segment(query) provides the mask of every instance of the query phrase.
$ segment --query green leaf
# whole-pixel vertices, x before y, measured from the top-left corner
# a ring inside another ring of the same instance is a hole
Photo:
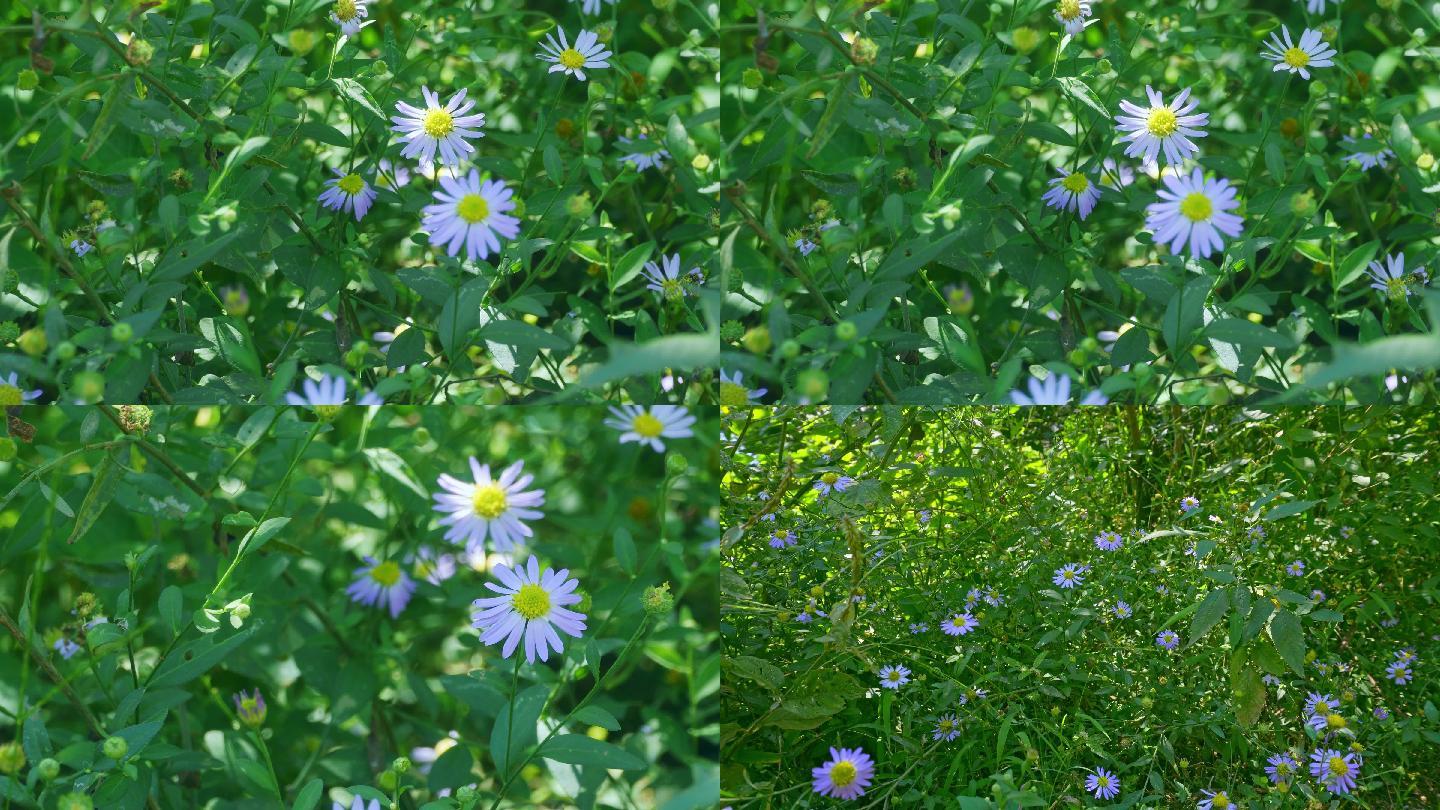
[[[1231,677],[1232,703],[1237,719],[1242,726],[1249,727],[1257,721],[1266,703],[1266,693],[1261,673],[1249,659],[1245,648],[1242,647],[1231,654]]]
[[[487,322],[480,332],[480,337],[487,341],[505,344],[521,348],[548,349],[555,351],[565,351],[571,348],[571,342],[567,339],[520,320],[498,318]]]
[[[387,367],[393,369],[426,362],[429,358],[425,350],[425,336],[419,329],[411,328],[400,332],[391,343],[386,353]]]
[[[612,269],[610,286],[612,291],[618,291],[639,275],[644,265],[648,261],[656,246],[652,240],[639,245],[626,252],[614,265]]]
[[[380,109],[368,91],[358,81],[348,78],[333,78],[333,82],[341,94],[358,104],[366,111],[383,122],[387,120],[385,115]]]
[[[612,731],[617,731],[621,728],[618,720],[609,712],[592,704],[583,707],[572,715],[572,719],[578,722],[600,727]]]
[[[1212,590],[1201,603],[1194,616],[1191,624],[1189,645],[1193,645],[1223,619],[1229,607],[1228,589],[1217,588]]]
[[[506,775],[525,748],[536,741],[536,724],[548,696],[550,687],[545,685],[537,685],[525,689],[501,710],[491,730],[490,749],[498,773]]]
[[[1296,674],[1303,676],[1306,650],[1300,618],[1289,610],[1278,609],[1271,621],[1269,630],[1276,649],[1282,658]]]
[[[323,781],[318,778],[312,778],[298,794],[290,810],[313,810],[319,803],[323,794]]]
[[[367,460],[372,468],[388,476],[427,502],[431,496],[416,480],[407,463],[395,452],[387,448],[367,448],[363,451]]]
[[[447,789],[453,790],[474,781],[472,774],[474,759],[467,745],[458,744],[443,753],[434,763],[428,776],[428,785],[432,791]]]
[[[1227,317],[1214,320],[1205,327],[1207,337],[1247,347],[1293,349],[1296,342],[1288,336],[1264,326],[1245,319]]]
[[[624,572],[633,576],[636,572],[637,558],[636,546],[629,530],[622,526],[617,529],[613,536],[613,545],[614,555],[617,563]]]
[[[160,595],[158,602],[158,608],[162,618],[173,634],[179,631],[183,625],[183,595],[181,590],[178,586],[172,585],[166,587]]]
[[[201,319],[198,324],[199,333],[210,343],[216,355],[237,369],[258,377],[262,376],[260,363],[248,331],[243,323],[225,315]]]
[[[1380,242],[1372,240],[1356,248],[1346,255],[1337,268],[1336,285],[1339,289],[1347,286],[1362,274],[1370,261],[1374,259],[1380,247]]]
[[[237,169],[266,146],[271,139],[267,136],[255,136],[246,139],[243,143],[228,154],[224,166],[224,174],[228,175]]]
[[[269,518],[258,526],[250,530],[241,542],[237,554],[241,556],[258,551],[262,547],[286,526],[290,521],[290,517]]]
[[[102,458],[95,471],[91,486],[76,516],[76,522],[68,538],[67,543],[73,543],[87,532],[94,524],[104,510],[114,498],[116,487],[120,479],[119,466],[108,452]]]
[[[1263,515],[1263,519],[1269,521],[1277,520],[1299,514],[1314,506],[1319,501],[1302,500],[1285,503],[1268,511]]]
[[[580,734],[562,734],[551,738],[539,749],[539,755],[548,759],[569,764],[597,766],[608,769],[639,770],[646,768],[645,761],[621,747]]]
[[[22,735],[22,748],[27,758],[33,762],[37,762],[46,757],[50,756],[52,752],[52,744],[42,717],[38,711],[31,714],[25,719]]]
[[[216,643],[211,635],[172,651],[159,665],[145,685],[151,689],[184,684],[209,671],[246,642],[256,632],[256,625],[251,624],[223,641]]]
[[[670,369],[685,371],[700,367],[716,365],[719,357],[719,342],[715,334],[696,334],[669,335],[638,344],[613,346],[609,359],[598,367],[581,374],[581,385],[590,389],[612,381],[632,377],[648,377]]]

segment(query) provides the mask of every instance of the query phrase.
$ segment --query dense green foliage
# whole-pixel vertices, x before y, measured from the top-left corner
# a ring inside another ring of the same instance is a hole
[[[112,421],[96,408],[30,409],[33,433],[0,467],[0,806],[55,808],[62,794],[87,793],[97,808],[330,808],[356,794],[399,808],[601,807],[710,808],[717,790],[718,683],[715,424],[702,422],[696,438],[672,440],[664,456],[638,444],[620,444],[602,409],[481,409],[392,407],[351,410],[326,423],[295,409],[157,409],[146,433],[135,410],[121,409]],[[470,455],[497,466],[523,462],[547,496],[525,552],[578,580],[588,628],[545,662],[484,645],[471,624],[471,605],[497,578],[493,538],[444,577],[441,557],[463,551],[445,541],[431,498],[441,473],[468,481]],[[418,587],[396,616],[346,595],[366,554],[399,565]],[[251,726],[231,696],[257,690],[268,708],[262,721]],[[115,736],[127,742],[120,761],[105,756],[102,740]],[[12,419],[11,430],[23,438],[28,427]]]
[[[25,339],[2,333],[0,371],[17,371],[51,401],[274,403],[307,366],[342,376],[397,403],[613,396],[625,382],[640,402],[701,396],[703,388],[660,391],[661,374],[714,364],[717,296],[705,283],[688,284],[684,299],[667,300],[646,287],[645,265],[672,255],[710,275],[716,198],[710,158],[718,149],[715,9],[684,0],[531,4],[370,0],[358,34],[343,36],[333,14],[356,14],[354,0],[239,0],[94,3],[20,1],[0,8],[0,324],[13,323]],[[473,169],[513,190],[519,231],[478,259],[433,243],[422,213],[443,189],[392,130],[398,102],[425,108],[425,86],[446,102],[463,90],[486,119],[460,175]],[[595,32],[614,55],[579,81],[538,58],[552,35],[576,40],[582,28]],[[321,205],[321,194],[348,172],[378,195],[362,219]],[[631,152],[652,158],[668,151],[662,165],[637,171]]]
[[[1440,124],[1440,6],[1432,1],[1229,0],[1160,6],[1128,0],[1087,0],[1089,26],[1073,37],[1061,30],[1062,0],[916,0],[756,3],[730,3],[722,32],[727,216],[737,277],[726,300],[723,364],[751,372],[786,402],[825,400],[838,403],[995,404],[1040,366],[1102,388],[1113,401],[1219,404],[1228,400],[1404,402],[1434,397],[1434,370],[1440,367],[1440,303],[1431,283],[1437,267]],[[1184,89],[1208,118],[1181,170],[1230,181],[1244,230],[1205,258],[1170,251],[1146,218],[1164,184],[1127,150],[1116,120],[1124,100],[1146,106],[1147,85],[1172,103]],[[1340,54],[1304,78],[1262,58],[1266,42],[1285,27],[1296,41],[1311,28]],[[1046,205],[1045,192],[1071,172],[1101,192],[1087,217]],[[1405,272],[1392,285],[1372,290],[1368,263],[1403,253]]]
[[[1440,692],[1433,674],[1440,645],[1434,620],[1440,599],[1440,440],[1433,411],[1069,408],[826,411],[783,408],[738,415],[726,425],[721,634],[725,652],[722,698],[722,802],[737,809],[837,806],[811,792],[811,769],[826,763],[829,748],[861,748],[875,760],[874,781],[855,807],[979,808],[1090,805],[1193,807],[1211,790],[1251,807],[1319,806],[1428,807],[1440,789]],[[1354,793],[1333,796],[1308,774],[1309,756],[1319,746],[1364,757]],[[1336,697],[1344,731],[1318,733],[1302,723],[1311,692]],[[1285,794],[1266,780],[1266,758],[1288,750],[1301,767]],[[1096,767],[1118,776],[1120,792],[1109,803],[1092,800],[1083,783]],[[1417,656],[1407,683],[1392,683],[1386,668],[1406,648]],[[814,487],[828,471],[857,480],[846,492],[821,497]],[[967,611],[979,625],[959,636],[941,633],[941,622]],[[911,672],[899,689],[881,688],[880,671],[900,664]],[[958,738],[934,740],[938,721],[957,714]],[[1059,571],[1074,564],[1079,585],[1061,588]],[[796,543],[776,549],[769,540],[792,532]],[[1172,651],[1156,642],[1166,630],[1177,634]]]

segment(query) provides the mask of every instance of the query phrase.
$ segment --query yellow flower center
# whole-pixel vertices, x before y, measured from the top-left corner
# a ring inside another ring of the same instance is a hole
[[[901,678],[901,674],[897,672],[892,672],[887,678],[892,682],[898,682]]]
[[[1343,728],[1346,726],[1346,722],[1344,718],[1337,714],[1329,714],[1326,718],[1326,723],[1329,728]]]
[[[396,563],[387,561],[372,568],[369,575],[374,581],[385,587],[389,587],[395,585],[399,580],[401,573],[399,566]]]
[[[1291,766],[1286,762],[1282,761],[1276,765],[1276,771],[1278,775],[1288,775],[1291,771]]]
[[[536,619],[546,615],[550,609],[550,596],[541,585],[531,583],[523,585],[512,597],[512,606],[527,621]]]
[[[1147,122],[1147,128],[1150,133],[1161,138],[1168,137],[1176,131],[1178,124],[1176,114],[1166,107],[1155,107],[1150,111]]]
[[[1061,185],[1067,190],[1073,193],[1078,194],[1082,193],[1088,189],[1090,184],[1087,178],[1082,174],[1077,172],[1069,175],[1062,181]]]
[[[1286,64],[1294,68],[1302,68],[1309,64],[1310,59],[1310,55],[1299,47],[1291,47],[1283,53],[1283,59]]]
[[[578,69],[584,66],[585,58],[583,54],[573,48],[568,48],[561,52],[558,57],[560,64],[566,68],[572,70]]]
[[[449,112],[440,108],[431,108],[425,115],[423,127],[426,134],[437,139],[447,136],[454,128],[453,118]]]
[[[352,195],[358,194],[363,188],[364,183],[361,177],[357,174],[352,173],[345,176],[337,183],[338,187],[347,194]]]
[[[1072,580],[1074,577],[1074,572],[1070,571],[1066,571],[1062,573],[1062,577],[1067,580]]]
[[[721,382],[720,387],[720,404],[725,407],[737,409],[747,407],[749,403],[749,396],[748,391],[744,386],[729,382]]]
[[[497,484],[477,486],[472,497],[472,504],[475,514],[481,517],[493,520],[505,512],[508,505],[507,495],[504,489]]]
[[[1203,222],[1209,220],[1213,212],[1212,203],[1206,195],[1200,192],[1193,192],[1183,199],[1179,207],[1182,215],[1194,222]]]
[[[1349,773],[1349,766],[1342,757],[1331,757],[1328,764],[1330,772],[1335,775],[1343,775]]]
[[[1079,16],[1081,12],[1081,7],[1080,0],[1060,0],[1058,9],[1060,17],[1067,21],[1073,20]]]
[[[648,412],[642,412],[634,417],[632,423],[632,430],[641,436],[647,438],[655,438],[660,436],[664,428],[663,422]]]
[[[22,404],[23,398],[21,390],[13,385],[4,384],[0,384],[0,407],[18,406]]]
[[[1098,787],[1106,788],[1110,787],[1110,780],[1108,776],[1097,776],[1096,782]]]
[[[839,477],[837,473],[832,472],[829,472],[822,474],[821,479],[826,485],[833,485],[838,481]]]
[[[331,421],[338,417],[343,409],[343,405],[317,405],[313,407],[319,419],[325,422]]]
[[[842,761],[832,766],[830,777],[832,783],[838,787],[844,787],[849,785],[854,782],[857,776],[857,771],[854,765],[847,761]]]
[[[1402,277],[1390,278],[1386,280],[1385,284],[1388,297],[1393,300],[1401,300],[1408,296],[1408,288],[1406,280]],[[3,392],[3,388],[0,388],[0,392]]]
[[[459,202],[456,209],[457,214],[467,222],[472,224],[481,222],[487,219],[489,214],[489,204],[482,196],[475,194],[467,194]]]
[[[1225,808],[1230,806],[1230,801],[1226,795],[1222,793],[1218,793],[1211,799],[1212,807],[1217,808]]]
[[[953,730],[955,723],[954,721],[946,719],[947,720],[940,720],[939,727],[941,731],[946,732]]]
[[[1316,703],[1314,709],[1314,713],[1319,714],[1330,714],[1330,708],[1328,702],[1322,700]]]
[[[357,8],[355,0],[336,0],[334,8],[334,13],[337,19],[343,22],[347,22],[355,18],[357,12]]]

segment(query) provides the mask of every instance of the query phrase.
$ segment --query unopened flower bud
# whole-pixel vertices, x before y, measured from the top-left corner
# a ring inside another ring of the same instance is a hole
[[[651,615],[668,614],[674,607],[674,597],[670,590],[670,582],[665,582],[660,585],[646,588],[642,597],[642,601],[645,611]]]
[[[102,751],[105,756],[113,760],[121,760],[128,752],[128,743],[123,737],[115,736],[111,736],[104,741],[102,745]]]
[[[16,87],[22,91],[28,91],[35,90],[39,84],[39,77],[35,70],[27,69],[21,70],[17,78]]]

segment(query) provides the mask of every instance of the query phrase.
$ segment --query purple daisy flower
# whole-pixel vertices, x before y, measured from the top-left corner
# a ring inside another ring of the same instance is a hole
[[[974,630],[980,624],[970,613],[960,613],[940,623],[942,631],[951,636],[963,636]]]
[[[909,682],[911,671],[902,665],[884,667],[880,670],[879,675],[882,687],[888,688],[894,690],[898,690],[900,686],[904,685]]]
[[[774,532],[769,540],[769,545],[773,548],[780,549],[797,544],[796,536],[793,531],[781,529]]]
[[[960,733],[958,717],[954,713],[942,716],[937,720],[937,724],[932,734],[932,740],[940,740],[951,741],[958,737]]]
[[[1412,671],[1408,662],[1403,660],[1396,660],[1386,667],[1386,677],[1399,685],[1403,685],[1409,682],[1412,678]]]
[[[1173,650],[1178,646],[1179,640],[1179,636],[1173,631],[1167,630],[1160,633],[1156,639],[1156,643],[1160,646],[1168,650]]]
[[[1214,792],[1207,790],[1201,790],[1206,798],[1200,801],[1197,805],[1197,810],[1221,810],[1232,807],[1233,803],[1225,791],[1220,791]]]
[[[1118,600],[1112,610],[1113,615],[1117,618],[1122,619],[1129,618],[1133,612],[1131,607],[1127,602]]]
[[[1268,764],[1265,770],[1271,782],[1275,784],[1290,781],[1298,770],[1298,765],[1287,751],[1271,755],[1267,760]]]
[[[1120,792],[1120,780],[1112,773],[1098,766],[1088,777],[1085,784],[1085,789],[1093,794],[1098,799],[1109,800]]]
[[[1200,503],[1198,499],[1192,496],[1186,496],[1181,499],[1180,504],[1180,509],[1183,514],[1188,514],[1198,510],[1200,507]]]
[[[1286,566],[1286,573],[1291,576],[1303,576],[1305,567],[1303,561],[1297,560]]]
[[[863,795],[874,774],[874,761],[859,748],[850,749],[830,747],[831,760],[812,770],[813,790],[821,795],[847,800],[851,800]]]
[[[1110,531],[1101,531],[1094,539],[1095,545],[1100,549],[1106,551],[1114,551],[1119,549],[1123,544],[1123,537],[1118,533]]]
[[[1084,583],[1084,566],[1077,564],[1068,564],[1055,571],[1052,582],[1059,587],[1069,589]]]
[[[829,494],[833,491],[843,493],[856,483],[856,479],[833,472],[824,472],[813,485],[813,489],[820,493],[822,497]]]
[[[1318,749],[1311,754],[1310,773],[1328,790],[1333,794],[1347,794],[1356,786],[1355,777],[1359,775],[1360,765],[1353,753],[1343,755],[1338,751],[1331,749]]]
[[[397,618],[409,602],[417,587],[413,580],[394,561],[380,562],[369,556],[364,556],[366,565],[354,570],[355,580],[346,591],[352,600],[365,606],[388,608],[392,618]]]

